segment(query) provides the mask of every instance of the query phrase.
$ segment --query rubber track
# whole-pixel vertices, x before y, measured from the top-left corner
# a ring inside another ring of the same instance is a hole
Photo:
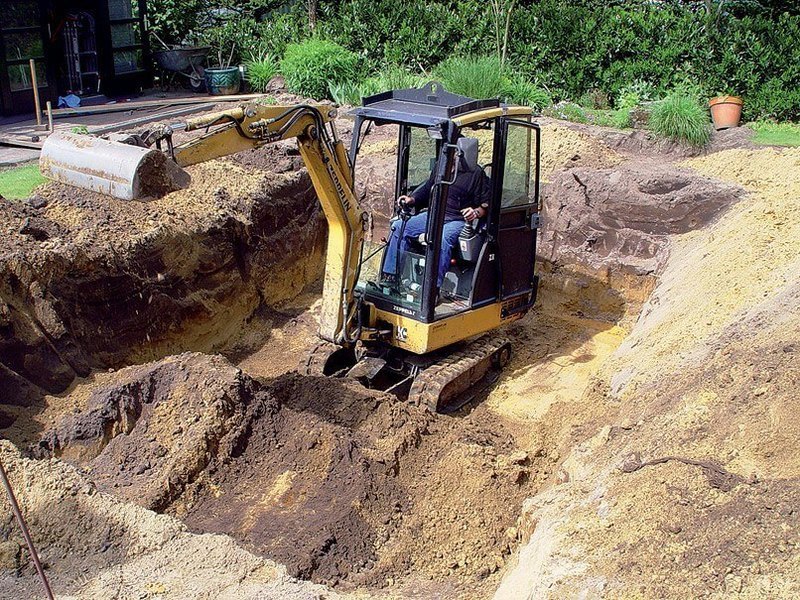
[[[323,375],[325,365],[332,353],[339,349],[339,347],[329,342],[319,342],[300,363],[299,367],[299,371],[302,375],[317,376]]]
[[[483,378],[491,367],[493,357],[503,346],[510,345],[510,341],[504,337],[488,335],[480,338],[459,351],[452,353],[424,370],[415,378],[409,393],[409,401],[417,405],[426,407],[435,413],[440,406],[446,406],[451,400],[469,389]]]

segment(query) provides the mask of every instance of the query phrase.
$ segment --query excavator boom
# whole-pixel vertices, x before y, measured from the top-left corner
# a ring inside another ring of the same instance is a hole
[[[119,141],[66,133],[51,134],[43,146],[40,162],[41,172],[50,179],[128,200],[157,196],[187,186],[191,180],[183,167],[295,137],[316,191],[329,227],[327,254],[319,335],[325,340],[340,345],[351,345],[359,338],[354,293],[363,241],[366,218],[353,191],[352,171],[342,142],[338,139],[333,121],[336,115],[336,107],[311,105],[266,106],[249,104],[232,109],[200,116],[181,123],[164,126],[140,136],[128,136]],[[172,136],[175,131],[194,131],[206,129],[206,133],[181,145],[173,146]]]

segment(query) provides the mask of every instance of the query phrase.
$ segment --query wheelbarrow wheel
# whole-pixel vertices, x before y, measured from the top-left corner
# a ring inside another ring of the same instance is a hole
[[[189,86],[193,92],[202,92],[205,88],[205,84],[204,77],[196,73],[192,73],[189,77]]]
[[[204,66],[192,64],[191,72],[189,75],[189,85],[193,92],[201,92],[205,91],[206,85],[205,87]]]

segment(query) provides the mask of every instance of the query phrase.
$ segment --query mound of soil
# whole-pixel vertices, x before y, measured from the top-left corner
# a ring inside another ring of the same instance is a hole
[[[291,578],[281,566],[247,552],[227,536],[190,534],[184,524],[169,516],[157,514],[98,492],[87,478],[63,461],[27,459],[8,441],[0,441],[0,457],[16,493],[56,597],[104,600],[111,598],[235,598],[243,600],[282,600],[289,597],[304,600],[336,599],[338,595],[319,586]],[[24,540],[6,502],[2,501],[0,505],[0,598],[43,598],[43,590],[27,551]]]
[[[29,203],[0,202],[3,234],[0,238],[0,389],[12,404],[29,404],[46,392],[62,392],[76,376],[86,376],[92,368],[104,368],[157,358],[182,349],[208,350],[227,340],[260,304],[270,306],[293,297],[321,274],[325,228],[307,171],[269,175],[254,169],[243,169],[224,159],[190,167],[192,186],[151,202],[126,202],[60,185],[45,186]]]
[[[283,563],[292,575],[330,584],[385,585],[403,573],[413,573],[457,586],[482,581],[500,569],[517,542],[515,531],[517,509],[536,481],[538,458],[516,450],[511,436],[496,418],[473,415],[454,419],[438,419],[391,396],[366,390],[354,382],[289,374],[260,385],[219,357],[187,354],[115,373],[114,381],[95,391],[85,411],[69,416],[43,439],[38,452],[82,465],[98,488],[143,506],[177,516],[193,530],[229,534],[250,550]]]
[[[581,167],[598,169],[611,167],[623,161],[623,157],[617,153],[589,132],[576,127],[572,127],[564,122],[544,118],[539,120],[541,124],[542,145],[540,153],[540,171],[543,181],[548,182],[552,175],[560,170]]]
[[[539,253],[553,264],[576,264],[596,270],[623,267],[638,275],[657,273],[666,259],[669,236],[701,228],[714,221],[724,210],[741,197],[743,190],[738,186],[722,183],[691,171],[653,162],[631,162],[612,169],[575,168],[557,173],[545,188],[542,214],[543,230]]]

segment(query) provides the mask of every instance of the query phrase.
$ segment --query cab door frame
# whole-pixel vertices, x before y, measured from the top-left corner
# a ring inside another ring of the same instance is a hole
[[[510,117],[502,117],[496,142],[500,151],[496,156],[503,160],[497,160],[498,174],[494,183],[494,198],[492,221],[496,224],[496,233],[500,256],[499,265],[500,271],[498,297],[501,301],[518,300],[510,303],[506,316],[519,312],[527,311],[535,303],[538,285],[538,277],[535,271],[535,262],[540,209],[540,165],[541,131],[539,125],[533,121]],[[502,206],[509,150],[508,145],[510,127],[523,127],[529,130],[526,155],[525,194],[531,202]],[[531,132],[535,143],[531,144]],[[530,183],[534,186],[531,195]],[[531,180],[531,169],[535,170]]]

